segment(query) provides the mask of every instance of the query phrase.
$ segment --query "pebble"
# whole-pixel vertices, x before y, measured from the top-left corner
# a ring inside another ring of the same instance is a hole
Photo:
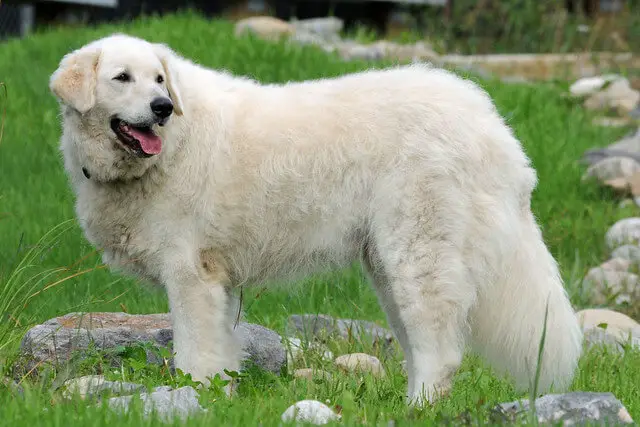
[[[316,425],[323,425],[333,421],[340,420],[341,416],[335,413],[333,410],[323,403],[316,400],[302,400],[287,408],[281,416],[281,420],[286,423],[296,421],[310,423]]]
[[[348,372],[355,372],[370,373],[377,377],[381,377],[385,376],[385,371],[379,359],[374,356],[363,353],[352,353],[336,357],[335,362],[336,366]]]

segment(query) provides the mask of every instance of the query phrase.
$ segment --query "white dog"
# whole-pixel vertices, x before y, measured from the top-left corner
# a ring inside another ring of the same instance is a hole
[[[448,389],[468,344],[499,371],[510,375],[520,389],[532,385],[547,306],[548,319],[539,390],[562,389],[570,384],[582,349],[582,334],[553,259],[530,209],[530,196],[538,179],[521,147],[483,90],[451,73],[421,65],[367,71],[330,79],[269,85],[211,70],[178,56],[169,47],[116,33],[91,43],[65,56],[51,77],[50,88],[61,103],[63,127],[61,149],[77,200],[76,213],[88,240],[103,251],[105,263],[163,285],[167,290],[173,324],[177,367],[204,382],[224,369],[239,370],[243,351],[233,335],[234,314],[233,289],[255,283],[288,281],[321,269],[346,266],[358,259],[363,263],[407,359],[409,403],[431,402]]]

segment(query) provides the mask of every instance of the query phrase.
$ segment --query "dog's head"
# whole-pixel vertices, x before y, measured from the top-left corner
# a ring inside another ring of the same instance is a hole
[[[177,57],[168,47],[125,35],[116,34],[93,42],[64,56],[57,69],[50,78],[50,88],[62,105],[67,145],[63,150],[72,150],[79,167],[83,168],[85,176],[102,181],[123,180],[140,177],[168,147],[163,147],[163,136],[175,117],[184,114],[174,63]]]

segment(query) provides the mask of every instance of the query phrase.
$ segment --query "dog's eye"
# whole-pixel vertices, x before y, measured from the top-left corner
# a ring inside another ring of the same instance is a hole
[[[121,73],[115,77],[114,76],[114,80],[117,80],[123,82],[127,82],[131,79],[129,74],[125,72],[123,72]]]
[[[157,83],[161,83],[160,84],[164,82],[164,79],[162,75],[158,75],[156,79]]]

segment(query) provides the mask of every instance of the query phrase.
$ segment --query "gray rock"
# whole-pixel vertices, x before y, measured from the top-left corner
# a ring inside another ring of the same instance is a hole
[[[170,422],[177,417],[184,421],[191,416],[204,412],[198,400],[198,394],[195,389],[189,386],[185,386],[178,389],[168,391],[164,389],[150,393],[141,393],[139,397],[143,405],[143,413],[146,418],[155,412],[162,421]],[[123,413],[127,413],[130,409],[134,396],[121,396],[108,399],[108,405],[111,410]]]
[[[96,349],[104,351],[144,343],[150,343],[159,348],[166,348],[172,351],[171,343],[173,336],[169,313],[137,315],[111,312],[99,313],[72,313],[51,319],[40,325],[35,326],[26,333],[21,342],[21,353],[29,359],[28,367],[33,367],[41,363],[60,364],[69,361],[75,351],[82,354],[92,342]],[[286,352],[278,334],[262,326],[240,322],[236,330],[247,354],[247,358],[260,367],[278,373],[286,364]],[[163,363],[154,352],[147,351],[147,363]],[[115,354],[112,359],[115,365],[121,360]],[[173,364],[173,358],[168,363]]]
[[[640,153],[640,128],[636,129],[638,130],[633,131],[626,135],[618,141],[607,148],[614,150],[619,150],[637,154]]]
[[[619,247],[612,251],[611,256],[612,258],[623,259],[630,261],[632,265],[636,265],[640,263],[640,246],[632,245],[624,245]]]
[[[640,163],[631,157],[613,156],[611,157],[607,157],[591,165],[584,174],[583,179],[590,178],[595,178],[601,181],[606,181],[618,178],[628,178],[639,172],[640,172]]]
[[[322,47],[326,45],[327,41],[322,37],[316,34],[306,32],[302,31],[298,31],[289,38],[289,42],[295,43],[301,45],[313,45]]]
[[[598,327],[594,327],[585,329],[583,334],[585,342],[589,348],[595,346],[604,346],[612,348],[619,351],[622,351],[629,346],[640,350],[640,331],[638,330],[627,331],[627,336],[622,336],[620,332],[613,333],[606,329]]]
[[[535,407],[537,419],[540,424],[567,425],[585,424],[594,425],[630,424],[634,422],[629,413],[622,403],[611,393],[579,392],[574,392],[563,394],[552,394],[543,396],[535,400]],[[512,421],[526,419],[531,406],[527,399],[498,405],[495,410],[501,413]]]
[[[640,242],[640,217],[632,217],[630,218],[625,218],[618,221],[608,230],[605,236],[607,246],[612,250],[626,244],[638,245]]]
[[[354,60],[375,61],[379,61],[385,57],[385,53],[384,48],[378,45],[374,44],[367,45],[358,43],[351,40],[344,40],[335,44],[336,50],[342,60],[349,61]]]
[[[599,267],[596,267],[589,270],[585,278],[583,283],[593,294],[593,302],[596,304],[606,304],[613,298],[616,304],[622,304],[627,303],[633,300],[640,289],[639,285],[640,281],[640,277],[633,273]]]
[[[336,335],[344,339],[349,340],[353,339],[358,340],[364,337],[372,339],[374,343],[385,347],[391,344],[394,340],[393,334],[388,330],[368,321],[336,318],[326,315],[303,314],[290,316],[288,320],[288,329],[292,332],[300,333],[308,339],[317,338],[321,339]]]
[[[65,388],[63,392],[63,397],[69,399],[76,395],[83,399],[101,397],[106,394],[118,395],[131,394],[146,389],[143,385],[125,382],[115,381],[108,381],[101,375],[90,375],[72,379],[65,382]]]
[[[297,33],[298,32],[317,35],[324,40],[329,41],[338,41],[340,38],[339,33],[344,29],[344,23],[341,19],[334,17],[320,17],[318,18],[314,18],[292,21],[290,23]]]
[[[244,344],[244,351],[248,353],[251,361],[263,369],[279,374],[281,370],[287,363],[287,355],[280,335],[273,331],[260,325],[240,322],[236,330],[241,340]]]
[[[636,162],[640,162],[640,127],[639,129],[626,135],[618,141],[605,148],[596,148],[586,151],[583,156],[582,161],[588,165],[592,165],[604,159],[612,157],[626,157],[634,159]]]

